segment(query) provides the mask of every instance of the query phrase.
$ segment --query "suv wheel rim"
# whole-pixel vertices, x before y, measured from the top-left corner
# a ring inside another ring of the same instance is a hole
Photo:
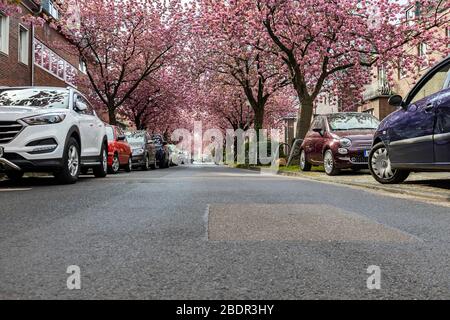
[[[324,165],[325,169],[328,174],[332,172],[334,168],[334,162],[332,153],[329,151],[327,151],[325,155],[324,161]]]
[[[72,177],[74,177],[77,175],[79,167],[79,160],[78,151],[76,147],[76,146],[73,145],[69,147],[68,154],[68,166],[69,172]]]
[[[304,151],[301,152],[300,160],[300,164],[302,169],[304,169],[306,164],[306,156]]]
[[[371,162],[372,168],[374,173],[380,178],[389,180],[389,179],[393,178],[394,174],[395,174],[392,168],[390,160],[387,149],[383,147],[375,151],[372,157]]]
[[[119,166],[120,166],[119,160],[117,156],[115,156],[113,162],[113,169],[115,172],[119,170]]]

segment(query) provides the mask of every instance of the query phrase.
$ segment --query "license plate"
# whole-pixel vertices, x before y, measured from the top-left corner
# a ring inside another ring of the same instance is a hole
[[[370,154],[370,150],[365,150],[364,153],[364,157],[368,158]]]

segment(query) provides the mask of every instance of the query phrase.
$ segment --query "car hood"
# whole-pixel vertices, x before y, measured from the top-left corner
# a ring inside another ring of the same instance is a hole
[[[334,131],[333,134],[338,137],[341,138],[348,138],[354,140],[372,140],[376,130],[350,130],[348,131]]]
[[[69,111],[66,109],[41,108],[21,106],[0,106],[0,119],[4,121],[15,121],[24,118],[38,115],[43,114],[55,112],[61,112],[65,113]]]

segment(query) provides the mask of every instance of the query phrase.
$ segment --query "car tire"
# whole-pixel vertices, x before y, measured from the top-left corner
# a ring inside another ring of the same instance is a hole
[[[153,162],[150,166],[151,169],[154,170],[157,168],[157,162],[156,157]]]
[[[95,177],[98,178],[104,178],[107,176],[108,170],[107,160],[108,154],[107,147],[104,145],[103,144],[99,158],[100,165],[93,168],[93,172]]]
[[[311,171],[312,165],[305,159],[307,159],[305,150],[303,150],[301,151],[300,160],[300,170],[304,172],[306,172]]]
[[[75,138],[70,138],[65,148],[63,156],[63,167],[58,171],[54,173],[56,180],[61,184],[73,184],[77,182],[80,173],[81,165],[80,146]]]
[[[125,171],[129,173],[132,171],[132,155],[130,155],[129,158],[127,165],[124,167]]]
[[[113,174],[117,174],[119,172],[120,168],[120,161],[118,155],[119,154],[114,154],[111,167],[108,168],[109,173]]]
[[[150,168],[150,162],[149,155],[146,155],[145,157],[144,164],[142,166],[142,170],[144,171],[148,171]]]
[[[391,168],[391,164],[387,147],[383,143],[379,143],[374,146],[369,156],[369,168],[371,173],[375,180],[382,184],[398,184],[403,182],[410,176],[410,171],[394,169]]]
[[[9,171],[5,173],[9,180],[13,182],[19,181],[23,178],[24,174],[24,172],[22,171]]]
[[[336,169],[336,164],[333,153],[329,148],[325,153],[324,156],[324,166],[326,174],[330,176],[335,176],[339,174],[341,172],[340,171],[337,167]]]

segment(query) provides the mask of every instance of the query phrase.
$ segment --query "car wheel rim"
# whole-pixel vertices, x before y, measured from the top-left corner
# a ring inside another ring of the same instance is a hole
[[[113,165],[113,169],[115,172],[119,170],[119,166],[120,166],[118,157],[116,155],[114,158]]]
[[[305,152],[303,151],[302,151],[300,159],[301,168],[303,169],[305,168],[306,160]]]
[[[103,156],[102,163],[104,171],[106,172],[108,167],[107,160],[107,156],[106,151],[103,151]]]
[[[76,146],[71,145],[68,151],[68,164],[69,174],[73,177],[75,177],[77,175],[79,167],[79,160],[78,151],[76,147]]]
[[[388,153],[387,149],[383,147],[375,151],[373,155],[371,160],[371,164],[373,171],[376,175],[379,178],[388,180],[393,178],[395,174],[394,170],[392,170],[391,162]]]
[[[129,157],[128,166],[131,170],[132,167],[132,161],[131,157]]]
[[[325,154],[324,165],[325,169],[328,174],[332,172],[334,168],[334,162],[333,157],[330,151]]]

